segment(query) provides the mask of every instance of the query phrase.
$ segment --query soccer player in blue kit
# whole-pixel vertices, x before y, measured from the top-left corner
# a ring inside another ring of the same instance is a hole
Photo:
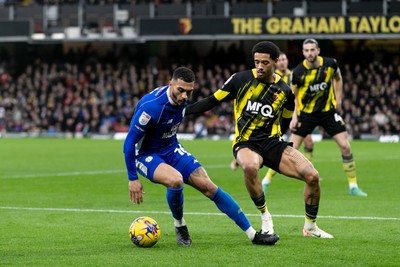
[[[138,173],[155,183],[163,184],[167,189],[166,196],[174,221],[177,244],[183,246],[190,246],[192,242],[183,214],[184,199],[183,192],[185,183],[195,188],[213,201],[219,209],[232,219],[247,235],[253,244],[264,245],[274,245],[279,239],[279,235],[256,232],[239,206],[231,196],[212,182],[205,170],[193,155],[187,152],[177,140],[177,130],[184,117],[187,103],[194,89],[195,75],[191,69],[184,67],[178,67],[174,72],[169,85],[157,88],[143,97],[138,103],[132,118],[129,132],[124,143],[124,149],[125,161],[128,173],[130,197],[133,204],[141,204],[143,200],[143,187],[138,177]]]

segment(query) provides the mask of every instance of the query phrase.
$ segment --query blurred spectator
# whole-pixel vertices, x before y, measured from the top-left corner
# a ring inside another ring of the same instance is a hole
[[[122,49],[120,55],[114,52],[109,53],[103,59],[89,43],[82,51],[69,50],[62,58],[55,58],[47,62],[37,58],[31,61],[20,74],[11,75],[7,72],[4,61],[0,66],[0,132],[67,133],[70,137],[77,134],[85,136],[95,133],[109,134],[116,132],[125,132],[129,129],[130,119],[139,98],[151,88],[168,83],[173,67],[184,64],[183,59],[172,58],[168,61],[162,58],[149,57],[146,62],[137,62],[140,55],[132,57],[126,49]],[[367,65],[357,64],[353,65],[345,64],[342,69],[344,82],[343,93],[343,117],[349,128],[349,132],[355,139],[364,134],[387,135],[400,133],[400,67],[393,64],[385,65],[373,61]],[[209,55],[191,67],[195,72],[197,79],[192,98],[196,101],[208,96],[215,90],[222,87],[224,81],[228,79],[232,74],[245,68],[235,56],[232,60],[221,60],[225,65],[216,64],[216,59],[225,54],[223,49],[212,47]],[[195,133],[198,138],[208,134],[216,134],[226,136],[234,132],[233,103],[223,103],[223,104],[199,117],[189,116],[180,127],[181,132]],[[230,53],[236,53],[237,48],[232,45],[229,49]],[[114,60],[109,60],[111,53]]]

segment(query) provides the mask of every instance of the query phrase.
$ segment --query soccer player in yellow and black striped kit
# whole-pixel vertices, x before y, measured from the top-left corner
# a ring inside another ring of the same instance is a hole
[[[282,77],[283,81],[290,85],[290,80],[292,72],[288,67],[289,64],[287,56],[284,52],[281,51],[276,65],[275,73]],[[311,161],[312,159],[313,148],[314,144],[312,140],[311,135],[307,135],[303,140],[304,146],[304,151],[303,153],[306,158]],[[265,195],[272,178],[278,173],[274,169],[269,168],[267,172],[262,180],[262,187]],[[238,167],[238,164],[235,158],[230,165],[231,169],[235,171]]]
[[[291,83],[296,99],[295,111],[290,126],[292,133],[291,138],[294,148],[298,148],[305,137],[317,126],[321,126],[336,142],[341,152],[343,161],[343,167],[347,177],[350,189],[349,194],[355,196],[368,196],[358,187],[356,175],[356,168],[348,138],[348,134],[343,120],[339,114],[341,110],[342,90],[342,77],[337,63],[334,58],[324,57],[319,56],[320,50],[318,42],[314,39],[306,39],[303,43],[303,54],[305,58],[293,71]]]
[[[279,48],[271,42],[265,41],[256,44],[252,51],[255,68],[233,74],[224,84],[222,88],[218,90],[212,95],[187,107],[186,114],[199,113],[209,110],[225,101],[234,100],[234,115],[236,123],[235,134],[233,141],[233,153],[244,174],[246,188],[253,202],[261,214],[262,224],[262,233],[274,234],[272,217],[268,210],[264,194],[258,174],[260,168],[266,166],[276,170],[287,176],[301,180],[305,182],[304,197],[306,215],[303,231],[303,235],[324,238],[332,238],[333,236],[318,228],[316,224],[316,220],[319,206],[320,194],[319,176],[318,172],[308,160],[297,150],[293,148],[291,143],[282,140],[280,135],[288,129],[294,109],[294,95],[288,84],[284,82],[280,76],[274,73],[275,68],[279,55]]]

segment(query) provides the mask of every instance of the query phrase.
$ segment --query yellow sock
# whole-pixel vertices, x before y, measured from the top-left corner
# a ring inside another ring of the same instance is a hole
[[[350,187],[357,187],[356,169],[356,165],[355,163],[352,155],[348,156],[343,156],[342,154],[343,164],[343,168],[345,172],[347,179],[349,183]]]
[[[313,149],[304,148],[304,152],[303,155],[311,162],[312,162],[313,154]]]
[[[274,176],[278,173],[276,171],[270,168],[269,168],[264,178],[265,179],[269,180],[270,181],[272,180],[273,176]]]
[[[312,153],[313,152],[306,152],[306,150],[303,154],[311,163],[312,161],[312,156],[313,158]]]

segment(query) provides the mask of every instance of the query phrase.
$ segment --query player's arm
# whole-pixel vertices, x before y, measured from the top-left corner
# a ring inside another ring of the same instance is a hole
[[[214,94],[194,103],[190,104],[186,107],[185,114],[188,115],[197,113],[201,113],[209,110],[219,105],[220,101],[218,101],[214,95]]]
[[[210,96],[199,101],[188,105],[185,112],[186,115],[197,113],[201,113],[209,110],[215,107],[221,103],[222,102],[231,100],[235,97],[236,93],[231,93],[235,91],[235,81],[237,77],[235,72],[226,82],[225,82],[222,88],[223,89],[219,89]]]
[[[342,97],[343,85],[343,81],[341,73],[339,66],[334,76],[333,83],[334,90],[335,94],[336,102],[336,108],[339,112],[339,114],[342,110]]]
[[[129,185],[130,199],[133,204],[139,204],[143,202],[142,193],[143,195],[143,187],[138,177],[136,166],[136,145],[141,139],[144,135],[151,122],[151,115],[143,110],[137,110],[133,116],[131,126],[124,143],[124,157],[128,175]]]
[[[291,120],[289,126],[290,130],[294,132],[296,129],[297,124],[298,120],[298,90],[297,86],[292,84],[292,90],[294,98],[294,109]]]
[[[185,114],[187,115],[197,113],[201,113],[209,110],[215,107],[221,103],[222,102],[226,101],[231,100],[231,95],[234,95],[231,93],[223,89],[220,89],[210,96],[199,101],[188,105],[186,108]]]
[[[290,123],[291,122],[295,107],[295,98],[293,92],[292,92],[288,94],[287,100],[283,106],[281,121],[280,123],[282,135],[283,134],[288,130]]]

